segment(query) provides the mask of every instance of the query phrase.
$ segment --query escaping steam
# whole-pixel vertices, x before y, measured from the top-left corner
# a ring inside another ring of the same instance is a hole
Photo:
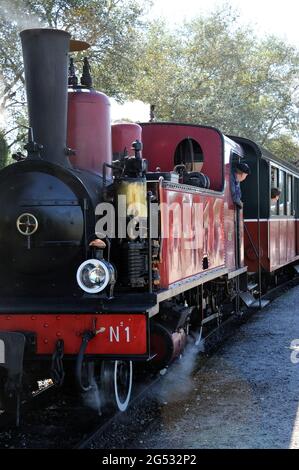
[[[101,415],[101,401],[100,392],[97,384],[95,380],[93,380],[91,388],[86,392],[84,393],[83,398],[85,406],[86,406],[96,411],[98,415]]]
[[[202,341],[198,345],[193,342],[187,345],[181,358],[171,365],[168,371],[163,378],[162,383],[157,387],[156,394],[156,398],[162,403],[170,403],[183,400],[193,391],[194,386],[192,377],[196,364],[198,358],[198,354],[204,350]]]
[[[13,2],[6,0],[1,1],[0,10],[0,17],[16,26],[20,31],[24,29],[39,28],[44,26],[42,20],[35,15],[23,12],[22,13],[18,12],[16,7]]]

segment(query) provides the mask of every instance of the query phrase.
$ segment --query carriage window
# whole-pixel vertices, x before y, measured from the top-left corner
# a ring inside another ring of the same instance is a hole
[[[279,170],[279,188],[281,191],[281,192],[278,203],[279,203],[279,215],[286,215],[285,206],[285,199],[286,179],[286,175],[284,171],[283,170]]]
[[[291,175],[287,175],[286,195],[286,214],[289,216],[291,216],[293,212],[292,202],[293,200],[292,193],[293,195],[293,179]]]
[[[174,162],[175,166],[182,164],[186,165],[187,170],[190,171],[200,172],[202,168],[204,159],[203,158],[203,153],[201,148],[197,141],[191,138],[186,138],[179,143],[176,149],[174,157]]]
[[[271,169],[271,190],[274,188],[278,188],[279,186],[279,181],[278,183],[279,177],[279,172],[278,168],[272,166]],[[270,208],[271,214],[272,215],[278,215],[279,213],[279,203],[273,199],[271,198]]]

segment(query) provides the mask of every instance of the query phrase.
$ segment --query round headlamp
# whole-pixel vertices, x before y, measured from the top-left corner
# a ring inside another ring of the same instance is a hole
[[[108,262],[104,260],[92,259],[83,262],[79,267],[77,271],[77,282],[80,288],[86,292],[91,294],[95,294],[100,292],[106,288],[110,283],[115,282],[115,270],[113,266]]]

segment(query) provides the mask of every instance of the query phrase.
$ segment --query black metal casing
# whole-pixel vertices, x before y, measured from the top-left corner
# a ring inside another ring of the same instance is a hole
[[[102,175],[72,168],[67,156],[69,152],[66,148],[67,116],[68,56],[70,44],[70,35],[63,31],[48,29],[29,29],[21,32],[30,127],[32,128],[34,141],[26,146],[34,149],[25,160],[6,167],[0,173],[0,197],[2,208],[0,215],[0,297],[36,296],[83,295],[76,282],[76,270],[81,262],[90,254],[88,244],[94,236],[95,224],[95,207],[102,199],[103,180]],[[35,233],[30,236],[20,233],[17,226],[21,214],[30,214],[36,218],[38,225]]]
[[[70,166],[66,153],[67,107],[68,65],[68,57],[70,38],[70,34],[64,31],[48,29],[28,29],[20,33],[22,44],[29,117],[30,126],[33,130],[35,141],[43,146],[40,154],[42,159],[68,167]]]

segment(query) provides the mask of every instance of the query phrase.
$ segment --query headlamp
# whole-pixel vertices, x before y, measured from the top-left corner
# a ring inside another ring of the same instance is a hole
[[[95,294],[100,292],[104,290],[108,285],[115,282],[115,271],[114,267],[110,263],[105,260],[90,259],[83,262],[79,267],[77,271],[77,282],[80,288],[86,292],[91,294]]]

